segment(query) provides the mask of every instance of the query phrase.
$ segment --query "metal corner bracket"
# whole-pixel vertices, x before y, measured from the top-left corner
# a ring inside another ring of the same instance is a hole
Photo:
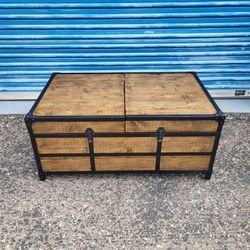
[[[27,126],[29,126],[34,122],[36,121],[37,117],[37,116],[30,112],[28,113],[27,113],[24,119]]]

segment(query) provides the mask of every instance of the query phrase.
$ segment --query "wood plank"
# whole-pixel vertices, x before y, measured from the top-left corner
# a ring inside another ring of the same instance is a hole
[[[92,128],[96,133],[105,132],[124,132],[124,124],[122,121],[106,122],[102,122],[97,122],[35,122],[32,124],[33,132],[38,134],[41,133],[84,133],[87,128]],[[126,121],[126,132],[154,132],[160,127],[164,127],[166,131],[172,132],[195,131],[201,132],[208,131],[216,131],[219,124],[215,121]]]
[[[128,156],[110,157],[104,156],[106,157],[95,157],[97,171],[132,171],[155,170],[155,156]],[[88,157],[49,157],[51,158],[42,157],[41,162],[43,171],[47,172],[70,171],[90,171],[90,162]],[[201,170],[207,170],[210,160],[210,156],[161,156],[161,170]]]
[[[209,100],[193,75],[189,73],[185,73],[175,74],[171,73],[167,74],[126,74],[125,79],[125,95],[126,115],[171,115],[175,114],[179,115],[198,114],[207,114],[211,115],[217,112]]]
[[[141,171],[154,170],[155,166],[155,157],[151,156],[147,157],[147,156],[138,157],[132,156],[134,157],[96,157],[96,171]],[[161,163],[161,170],[172,171],[192,171],[207,170],[209,165],[210,157],[208,156],[162,156]],[[42,168],[44,172],[59,172],[82,171],[90,171],[90,167],[89,158],[80,158],[75,157],[70,158],[62,157],[51,157],[49,158],[41,158]]]
[[[105,132],[124,132],[124,122],[122,121],[102,122],[98,121],[96,122],[35,122],[32,124],[33,132],[36,133],[83,133],[85,132],[87,128],[92,128],[96,133]]]
[[[39,116],[60,116],[62,115],[67,116],[92,116],[115,115],[124,116],[124,78],[122,74],[56,74],[49,87],[33,113]]]
[[[161,163],[160,170],[176,170],[174,171],[183,170],[207,170],[209,165],[210,160],[210,156],[162,156],[161,159]]]
[[[95,157],[96,169],[96,171],[137,171],[154,170],[155,168],[155,157],[149,156],[128,156],[110,157],[104,156],[106,157]]]
[[[95,153],[135,153],[148,152],[155,153],[156,151],[157,140],[153,137],[111,137],[106,138],[96,137],[94,140],[94,147]],[[53,153],[88,153],[89,151],[87,140],[86,138],[36,138],[37,147],[40,154]],[[205,137],[198,136],[200,137],[164,137],[162,148],[162,152],[211,152],[215,138],[211,136]]]
[[[207,132],[214,132],[217,130],[218,124],[216,121],[209,120],[181,121],[180,120],[174,121],[158,120],[155,120],[151,121],[126,121],[126,132],[154,132],[160,127],[164,127],[165,130],[171,132]]]
[[[37,148],[38,146],[38,151],[40,154],[53,153],[89,153],[89,147],[87,142],[87,138],[36,138]]]
[[[42,157],[41,159],[41,163],[43,171],[46,172],[58,172],[77,171],[90,171],[90,162],[89,157]]]
[[[94,141],[94,147],[96,153],[113,153],[111,152],[120,153],[132,153],[149,152],[153,153],[156,152],[157,142],[156,138],[152,137],[115,137],[105,138],[97,137]],[[211,152],[213,146],[214,140],[214,136],[200,137],[164,137],[162,148],[162,152]]]
[[[213,136],[208,136],[204,137],[200,136],[195,136],[197,137],[164,137],[162,145],[162,152],[211,152],[214,144],[215,137]]]
[[[95,152],[98,153],[123,153],[142,152],[156,152],[156,138],[152,137],[107,137],[109,138],[101,137],[96,137],[94,140],[94,144]]]

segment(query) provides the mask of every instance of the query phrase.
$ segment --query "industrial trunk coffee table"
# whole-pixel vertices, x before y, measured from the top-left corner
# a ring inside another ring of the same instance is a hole
[[[26,123],[30,136],[37,164],[37,170],[40,180],[45,180],[47,174],[52,173],[78,172],[87,173],[102,172],[102,173],[135,171],[144,172],[189,171],[203,171],[206,179],[210,179],[221,132],[225,117],[204,87],[195,73],[165,73],[95,74],[74,74],[54,73],[30,111],[25,118]]]

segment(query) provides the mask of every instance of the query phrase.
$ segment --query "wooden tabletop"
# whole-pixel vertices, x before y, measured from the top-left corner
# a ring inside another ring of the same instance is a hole
[[[195,114],[216,114],[215,109],[195,78],[192,73],[136,74],[56,74],[44,95],[35,109],[34,114],[40,116],[101,116],[112,115],[116,116],[133,115],[171,115],[176,114],[180,115]]]
[[[39,116],[58,116],[62,115],[69,116],[87,116],[124,115],[124,78],[123,74],[56,74],[50,85],[33,113]]]
[[[176,114],[180,115],[195,114],[214,114],[217,112],[195,78],[192,73],[170,73],[168,74],[126,74],[125,78],[126,82],[125,88],[126,104],[126,115],[160,115],[169,114],[171,115]]]

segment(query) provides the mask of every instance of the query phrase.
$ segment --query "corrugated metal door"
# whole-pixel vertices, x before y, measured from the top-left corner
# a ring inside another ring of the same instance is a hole
[[[0,0],[0,91],[40,91],[48,79],[51,72],[146,72],[197,71],[207,88],[214,89],[229,89],[250,88],[250,37],[250,1],[211,1],[173,0],[169,1],[129,0],[94,0],[94,2],[85,0],[72,1],[24,0],[20,1],[8,0]]]

